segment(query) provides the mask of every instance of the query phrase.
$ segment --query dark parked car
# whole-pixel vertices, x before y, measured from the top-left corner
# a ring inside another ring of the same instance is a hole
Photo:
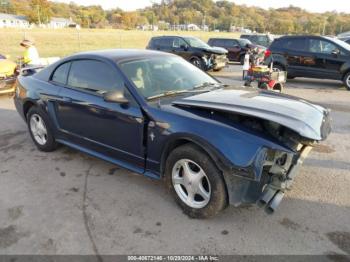
[[[163,51],[171,53],[178,55],[182,57],[196,66],[203,70],[207,71],[212,69],[218,71],[225,67],[227,63],[227,59],[226,57],[227,51],[222,48],[215,48],[210,46],[198,38],[192,37],[168,36],[162,36],[158,37],[152,37],[146,49]]]
[[[19,76],[14,100],[18,112],[27,123],[31,137],[39,150],[52,151],[61,143],[151,178],[164,179],[178,203],[190,217],[208,217],[216,214],[230,204],[237,206],[242,204],[259,202],[269,212],[274,212],[298,172],[300,166],[315,142],[326,139],[330,131],[330,120],[328,110],[296,98],[271,92],[252,89],[237,89],[223,85],[209,75],[178,56],[161,52],[142,50],[107,50],[82,53],[67,57],[31,76]]]
[[[349,44],[350,44],[350,36],[346,37],[339,38],[339,39]]]
[[[269,47],[271,43],[272,43],[274,39],[272,35],[268,34],[243,34],[239,37],[242,39],[247,39],[251,41],[254,44],[266,47]]]
[[[350,90],[350,45],[336,38],[320,36],[284,36],[274,41],[266,53],[266,58],[265,63],[270,64],[273,60],[274,67],[283,70],[287,70],[288,74],[288,78],[301,77],[307,77],[325,79],[329,79],[342,80],[347,88]]]
[[[227,56],[228,57],[229,61],[240,62],[243,66],[244,60],[244,58],[246,53],[249,49],[257,47],[257,45],[252,44],[249,40],[245,39],[241,39],[221,38],[211,38],[207,41],[209,45],[215,47],[220,47],[224,48],[228,51]],[[261,46],[260,46],[258,47],[265,48]]]

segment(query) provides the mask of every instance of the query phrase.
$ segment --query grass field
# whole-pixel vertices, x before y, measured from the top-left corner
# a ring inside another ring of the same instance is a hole
[[[63,57],[79,51],[114,48],[145,48],[149,40],[152,36],[163,35],[190,35],[198,37],[205,41],[212,37],[238,37],[238,34],[223,32],[178,32],[160,31],[156,32],[131,30],[131,31],[107,29],[97,29],[93,30],[85,29],[80,30],[72,29],[58,29],[54,30],[44,29],[29,29],[25,30],[15,29],[0,29],[0,54],[10,55],[13,60],[17,57],[22,55],[23,51],[19,44],[24,37],[29,38],[34,40],[39,51],[40,57],[58,56]]]

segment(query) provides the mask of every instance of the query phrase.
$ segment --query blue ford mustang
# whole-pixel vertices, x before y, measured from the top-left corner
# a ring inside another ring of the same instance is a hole
[[[213,216],[230,204],[237,206],[242,204],[257,203],[270,213],[274,211],[291,185],[304,159],[314,144],[326,138],[330,132],[329,110],[294,97],[253,89],[241,89],[224,85],[178,56],[154,51],[132,50],[104,50],[77,54],[63,59],[33,75],[19,77],[14,100],[18,112],[27,123],[31,137],[40,151],[52,151],[61,143],[146,176],[164,180],[180,206],[189,216],[198,218]]]

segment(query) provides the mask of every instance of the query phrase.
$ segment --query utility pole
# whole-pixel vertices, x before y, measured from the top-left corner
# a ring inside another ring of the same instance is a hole
[[[37,9],[37,13],[38,21],[39,25],[41,25],[40,10],[40,6],[38,5],[36,5]]]
[[[326,24],[326,20],[324,20],[322,33],[323,37],[325,34]]]
[[[206,11],[204,11],[202,23],[202,29],[204,32],[205,23],[206,25]]]
[[[154,30],[154,14],[153,10],[151,10],[152,11],[152,15],[151,28],[153,32]],[[153,7],[154,6],[158,4],[156,1],[152,0],[150,1],[152,5],[152,9]],[[161,7],[163,7],[163,0],[161,3]]]

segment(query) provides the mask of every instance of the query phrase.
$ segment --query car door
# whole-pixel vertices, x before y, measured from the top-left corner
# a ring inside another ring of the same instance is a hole
[[[340,69],[344,62],[344,58],[342,53],[339,47],[335,44],[325,39],[317,38],[308,38],[308,47],[309,59],[313,63],[307,63],[308,69],[312,77],[323,78],[337,79],[341,79],[341,73]],[[303,61],[304,65],[308,61]]]
[[[103,61],[93,60],[76,60],[71,62],[70,68],[66,84],[59,93],[60,100],[56,109],[56,116],[59,129],[65,141],[72,144],[88,150],[108,160],[112,159],[122,166],[131,167],[140,172],[144,167],[143,130],[143,115],[138,105],[128,91],[122,77],[117,69],[111,65]],[[107,102],[103,99],[103,94],[107,92],[121,90],[130,102],[126,105],[122,105],[117,103]]]
[[[159,44],[159,50],[162,51],[166,52],[173,53],[173,46],[172,48],[173,42],[173,37],[162,37]]]
[[[227,39],[225,40],[224,41],[224,48],[228,50],[228,54],[227,56],[230,61],[237,61],[239,60],[239,56],[241,51],[241,47],[237,40],[231,39]]]
[[[306,38],[302,37],[298,37],[296,38],[288,38],[282,41],[281,46],[282,44],[282,50],[279,52],[285,57],[288,67],[288,74],[295,76],[308,76],[308,64],[312,62],[312,58],[307,51],[307,42]]]
[[[182,57],[187,60],[189,60],[191,57],[190,52],[188,52],[188,44],[180,37],[173,37],[172,40],[172,48],[171,52]]]

